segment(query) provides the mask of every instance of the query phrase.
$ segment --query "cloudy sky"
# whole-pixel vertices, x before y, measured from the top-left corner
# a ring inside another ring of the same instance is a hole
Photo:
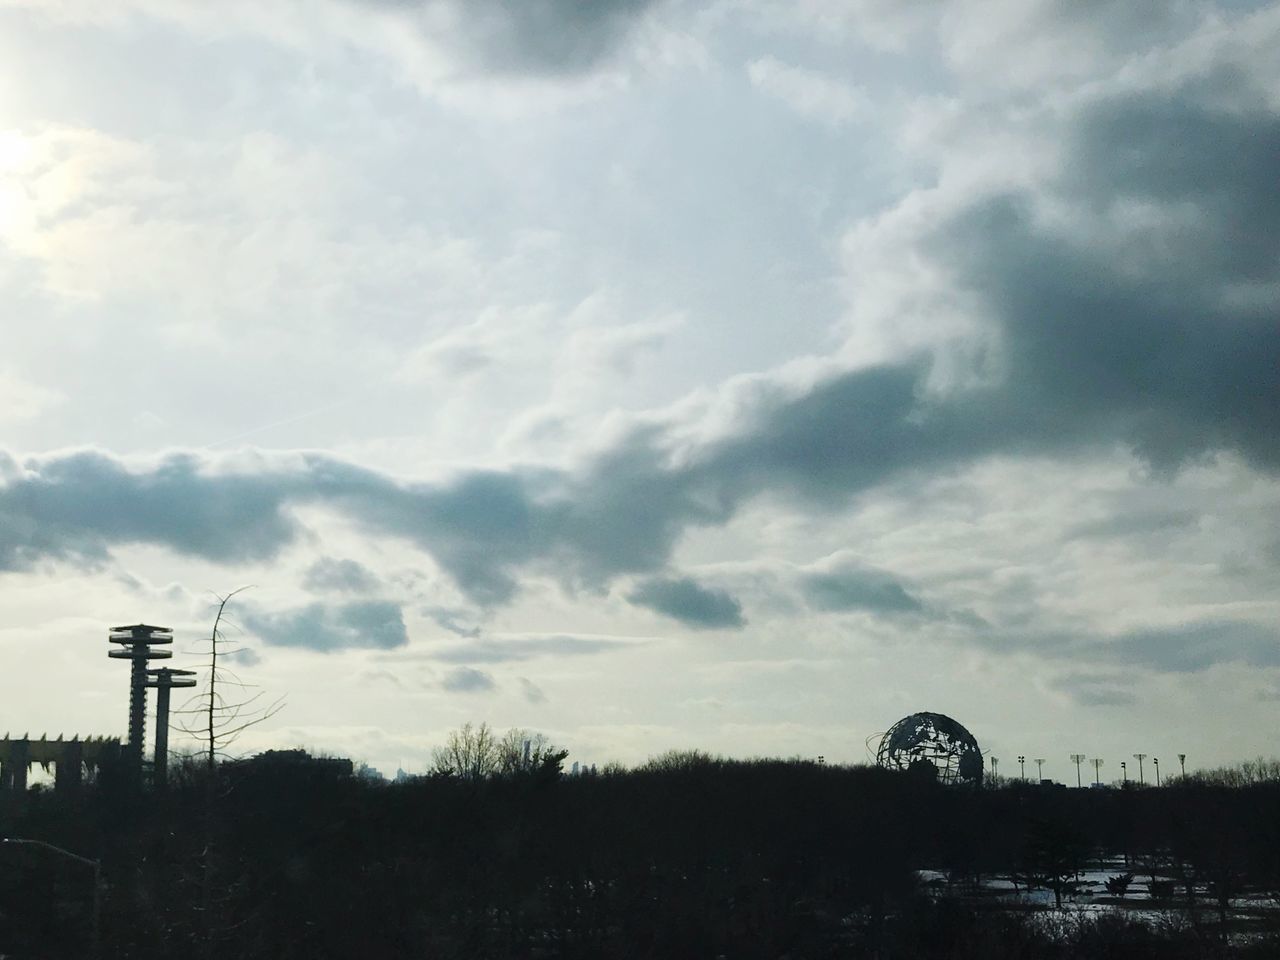
[[[1105,757],[1111,776],[1133,751],[1209,765],[1273,752],[1280,698],[1280,40],[1276,3],[1102,0],[227,0],[0,0],[0,690],[11,733],[124,733],[126,670],[105,657],[107,627],[141,620],[175,627],[179,665],[211,622],[213,594],[254,584],[232,604],[245,677],[289,701],[246,745],[308,747],[419,771],[445,731],[471,719],[541,729],[585,762],[634,762],[671,747],[865,761],[867,739],[915,709],[952,713],[1012,770],[1016,754],[1046,758],[1045,775],[1070,778],[1069,752]]]

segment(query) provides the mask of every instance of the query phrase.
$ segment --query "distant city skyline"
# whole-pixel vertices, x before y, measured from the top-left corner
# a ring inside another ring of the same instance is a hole
[[[1104,775],[1139,751],[1205,768],[1272,754],[1280,697],[1280,399],[1279,6],[1242,0],[1159,4],[728,0],[294,2],[0,0],[0,327],[0,686],[9,733],[126,736],[125,671],[105,658],[108,627],[143,622],[173,627],[174,667],[198,670],[217,595],[251,584],[231,608],[239,672],[288,706],[244,739],[245,750],[303,747],[419,773],[446,734],[468,721],[539,730],[581,762],[635,764],[670,749],[869,762],[867,742],[913,711],[941,711],[965,724],[988,756],[1044,758],[1044,776],[1074,784],[1073,752],[1107,759]]]

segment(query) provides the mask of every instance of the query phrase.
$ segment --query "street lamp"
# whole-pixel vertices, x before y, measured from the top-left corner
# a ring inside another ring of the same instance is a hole
[[[1020,755],[1017,757],[1020,767],[1020,779],[1025,782],[1025,761],[1026,759],[1024,755]]]
[[[91,944],[90,957],[96,960],[100,957],[101,905],[102,897],[101,862],[95,859],[84,857],[47,842],[40,840],[8,837],[0,839],[0,843],[7,844],[33,846],[45,849],[93,868],[93,886]]]

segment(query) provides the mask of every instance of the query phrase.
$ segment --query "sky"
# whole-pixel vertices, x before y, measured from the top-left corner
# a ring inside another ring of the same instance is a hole
[[[1273,753],[1280,708],[1280,78],[1280,4],[1175,0],[597,0],[0,0],[0,726],[15,734],[125,734],[127,671],[106,657],[108,627],[142,621],[175,629],[175,666],[194,667],[220,595],[250,584],[228,607],[240,674],[286,708],[245,735],[242,750],[298,746],[419,773],[448,731],[470,721],[540,730],[581,762],[634,764],[669,749],[866,762],[879,734],[914,710],[943,711],[964,723],[1008,774],[1018,755],[1043,758],[1045,777],[1072,779],[1071,752],[1105,759],[1104,780],[1135,752],[1206,767]]]

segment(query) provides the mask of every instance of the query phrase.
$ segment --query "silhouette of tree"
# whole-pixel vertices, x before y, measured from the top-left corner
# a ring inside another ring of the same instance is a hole
[[[208,657],[207,671],[201,689],[176,714],[182,718],[175,726],[181,731],[201,742],[208,769],[213,771],[218,760],[228,758],[228,748],[237,741],[244,731],[272,717],[284,707],[284,699],[280,698],[268,704],[262,704],[263,691],[250,692],[251,686],[226,666],[228,659],[241,652],[241,647],[225,636],[224,627],[233,625],[225,613],[229,600],[251,587],[242,586],[224,596],[217,596],[218,604],[206,650],[195,651]]]
[[[263,706],[261,691],[250,693],[250,686],[226,666],[227,659],[239,652],[239,646],[225,637],[224,628],[233,625],[225,613],[230,599],[250,588],[244,585],[223,596],[217,596],[218,604],[204,654],[209,658],[203,686],[178,713],[182,719],[174,726],[201,742],[205,765],[204,775],[203,848],[199,854],[201,938],[204,957],[213,957],[224,927],[232,892],[238,880],[220,880],[217,844],[217,806],[219,798],[218,762],[229,758],[228,748],[236,742],[244,731],[272,717],[284,707],[283,697]]]
[[[468,722],[462,727],[449,733],[443,746],[433,750],[433,772],[439,775],[455,777],[460,780],[474,782],[488,779],[499,770],[502,759],[499,741],[487,723],[481,722],[478,726]]]
[[[537,774],[544,778],[555,778],[560,774],[563,761],[568,757],[568,751],[553,746],[544,734],[522,728],[512,728],[505,733],[497,744],[498,758],[497,774],[504,777],[516,777]]]

